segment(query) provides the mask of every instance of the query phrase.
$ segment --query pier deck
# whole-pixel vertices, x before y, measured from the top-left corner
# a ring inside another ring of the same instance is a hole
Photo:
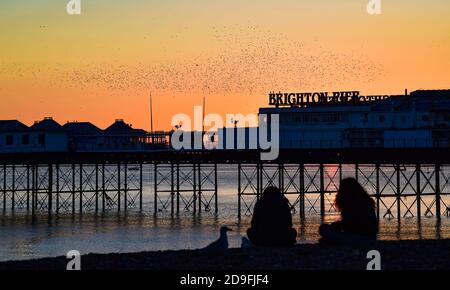
[[[450,163],[450,148],[419,148],[377,149],[373,148],[367,149],[291,149],[281,150],[278,159],[271,161],[260,161],[260,150],[171,150],[104,152],[47,152],[25,153],[14,153],[0,154],[0,164],[22,164],[39,163],[43,164],[84,163],[120,162],[139,163],[170,163],[174,162],[181,163],[227,163],[231,164],[248,163],[312,163],[317,164],[321,163],[338,164],[390,163],[395,164],[436,163]]]

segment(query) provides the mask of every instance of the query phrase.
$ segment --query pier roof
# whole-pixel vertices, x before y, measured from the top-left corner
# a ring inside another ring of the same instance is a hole
[[[123,119],[119,119],[114,122],[114,123],[104,130],[105,133],[109,135],[127,135],[132,136],[141,135],[145,135],[146,133],[144,130],[140,129],[135,129],[129,124],[125,123]]]
[[[43,121],[38,121],[33,124],[30,128],[36,130],[55,131],[60,131],[65,129],[57,122],[51,118],[49,117],[47,117],[42,120]]]
[[[80,135],[97,135],[102,133],[102,130],[93,124],[89,122],[69,122],[62,126],[64,128],[68,130],[73,134]]]
[[[27,130],[28,128],[29,127],[17,120],[0,120],[0,130],[1,132],[10,131],[16,131]]]

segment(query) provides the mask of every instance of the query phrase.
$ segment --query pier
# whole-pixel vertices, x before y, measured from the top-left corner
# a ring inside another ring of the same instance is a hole
[[[0,209],[4,215],[23,213],[38,215],[46,214],[50,217],[62,214],[82,214],[88,212],[101,213],[114,211],[125,212],[132,210],[150,212],[155,216],[167,214],[176,216],[182,213],[201,214],[217,214],[219,210],[220,192],[218,181],[218,166],[226,163],[237,167],[236,193],[237,219],[251,215],[255,203],[265,188],[271,185],[278,186],[290,200],[292,212],[302,218],[314,213],[323,217],[334,212],[333,195],[337,190],[340,180],[345,177],[356,177],[376,201],[378,218],[431,217],[439,218],[450,216],[450,155],[447,148],[416,149],[336,149],[282,150],[277,161],[260,161],[260,150],[201,150],[181,151],[169,150],[134,152],[102,152],[18,153],[0,155]],[[152,174],[153,201],[150,209],[143,201],[144,174]]]

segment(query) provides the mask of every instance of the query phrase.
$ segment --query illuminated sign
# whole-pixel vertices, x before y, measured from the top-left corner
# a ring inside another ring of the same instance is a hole
[[[278,107],[283,106],[295,106],[302,107],[319,104],[327,104],[348,103],[367,102],[380,100],[390,97],[386,95],[382,95],[362,96],[359,91],[339,91],[337,92],[321,92],[299,93],[289,93],[277,92],[279,93],[271,92],[269,94],[269,105]]]

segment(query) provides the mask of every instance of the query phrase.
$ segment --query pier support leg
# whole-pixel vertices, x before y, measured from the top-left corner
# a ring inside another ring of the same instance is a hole
[[[440,182],[440,164],[436,164],[435,167],[435,184],[436,198],[435,196],[436,202],[436,216],[439,221],[441,218],[441,198],[440,194],[441,189]]]
[[[195,216],[197,209],[197,176],[196,165],[194,162],[193,167],[193,213]]]
[[[117,165],[117,198],[118,212],[120,212],[121,206],[121,175],[120,170],[121,172],[121,166],[120,161]]]
[[[72,193],[71,191],[72,197],[72,214],[75,214],[76,208],[76,171],[75,164],[72,164]]]
[[[217,167],[217,163],[215,163],[214,166],[214,194],[215,210],[215,214],[219,213],[218,212],[218,182]]]
[[[396,164],[395,171],[396,169],[396,193],[397,211],[397,220],[400,221],[401,217],[401,193],[400,174],[400,164]]]
[[[320,213],[321,217],[324,217],[325,215],[325,198],[324,179],[324,165],[322,164],[320,164]]]
[[[106,211],[105,210],[105,200],[106,196],[105,181],[105,163],[102,163],[102,212]]]
[[[305,189],[304,174],[305,168],[304,164],[300,164],[299,175],[300,181],[299,179],[300,198],[300,203],[299,201],[300,208],[299,213],[300,211],[300,217],[302,221],[305,217]]]
[[[99,195],[99,166],[97,162],[95,165],[95,212],[98,213],[99,205],[99,199],[98,201]]]
[[[127,166],[127,162],[124,162],[124,209],[126,213],[128,206],[128,179]]]
[[[417,217],[420,222],[421,216],[421,205],[422,201],[421,192],[422,188],[421,187],[421,166],[420,164],[416,164],[416,199]]]
[[[48,214],[49,218],[50,218],[52,214],[53,190],[53,166],[54,165],[50,164],[48,166]]]
[[[7,165],[5,164],[3,164],[3,212],[6,212],[7,190]]]
[[[154,163],[154,217],[156,217],[158,210],[158,192],[157,170],[158,164],[156,163]]]
[[[139,165],[139,208],[141,212],[143,209],[143,164],[142,161]]]
[[[198,164],[197,170],[198,172],[197,177],[198,175],[198,210],[200,214],[202,210],[202,183],[201,168],[201,164]]]
[[[279,188],[282,194],[284,194],[286,191],[284,184],[284,168],[285,170],[284,164],[280,163],[278,165],[278,173],[279,181],[278,179],[279,187]]]
[[[32,206],[31,204],[32,210],[32,216],[34,220],[35,215],[35,211],[36,209],[35,204],[36,204],[35,200],[36,198],[35,194],[36,190],[36,175],[37,165],[33,164],[32,167],[32,188],[31,192],[32,198],[31,196]]]
[[[241,201],[242,195],[241,197],[242,192],[241,183],[241,174],[242,166],[240,162],[238,165],[238,220],[240,223],[241,219]]]
[[[257,166],[257,171],[256,175],[257,179],[257,193],[256,191],[257,197],[257,201],[259,200],[260,196],[262,193],[262,175],[263,165],[260,163],[258,163]]]
[[[83,166],[81,163],[79,166],[79,213],[82,214],[83,210]]]
[[[26,200],[27,206],[26,204],[27,210],[28,211],[29,211],[30,203],[30,166],[28,163],[27,168],[27,179],[26,190],[26,194],[27,202]]]
[[[55,165],[56,175],[56,212],[57,216],[59,214],[60,204],[60,187],[59,180],[60,182],[59,177],[60,171],[60,165],[58,164]]]
[[[375,183],[376,189],[375,187],[376,193],[376,207],[377,207],[376,211],[378,220],[380,219],[380,197],[381,199],[380,192],[380,164],[376,164],[376,169],[375,167],[376,173],[376,185]]]
[[[16,185],[15,181],[16,177],[15,175],[16,167],[15,165],[12,165],[12,174],[11,172],[12,177],[11,198],[11,203],[12,201],[11,208],[13,212],[15,209],[15,201],[16,189]]]
[[[180,170],[179,163],[177,163],[176,166],[176,211],[177,215],[179,215],[180,209]]]
[[[175,212],[175,183],[174,185],[175,179],[175,167],[173,163],[171,163],[171,182],[170,186],[171,186],[170,192],[171,204],[171,215],[173,216]]]

